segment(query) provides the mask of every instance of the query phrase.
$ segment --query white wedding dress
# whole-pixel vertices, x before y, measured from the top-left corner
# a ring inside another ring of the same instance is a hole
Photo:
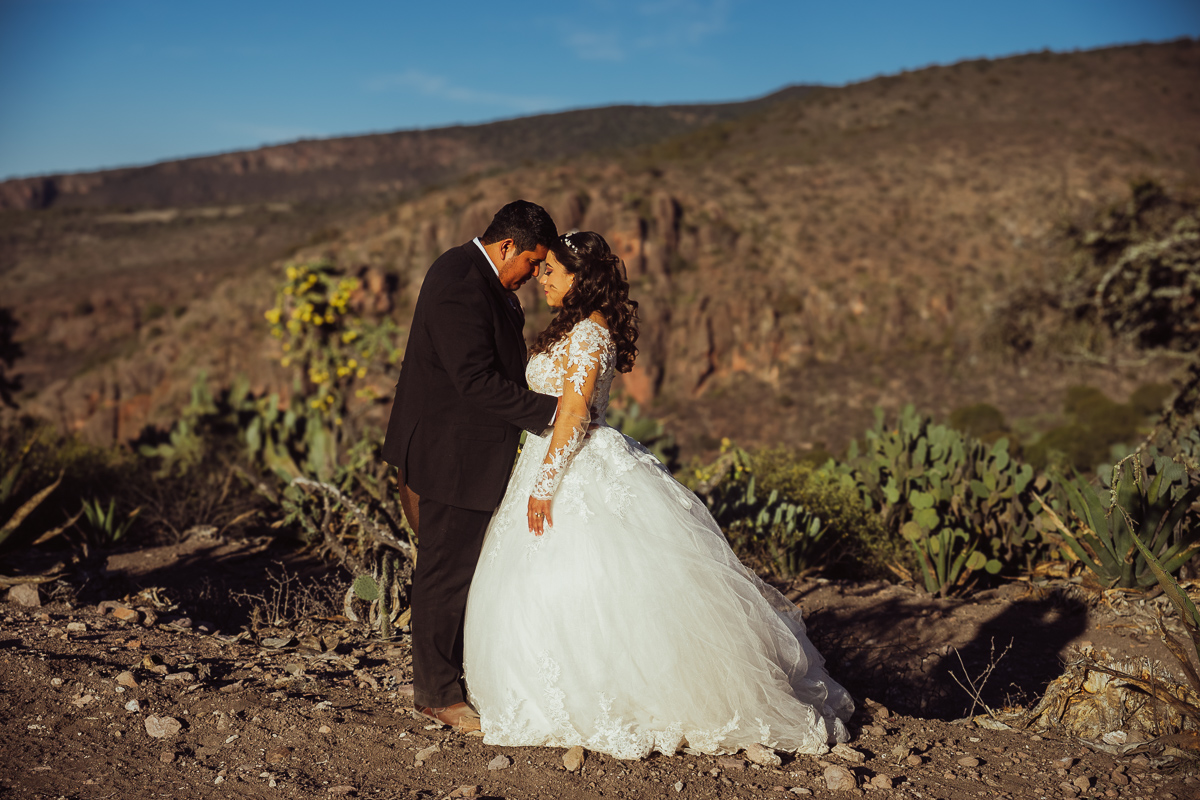
[[[740,563],[705,506],[637,442],[606,426],[584,436],[587,422],[528,437],[502,503],[489,525],[467,603],[463,664],[470,700],[480,714],[485,743],[506,746],[580,746],[628,760],[685,748],[705,753],[732,753],[755,743],[786,751],[819,754],[849,737],[844,723],[855,709],[848,693],[825,673],[823,659],[808,640],[799,610]],[[592,419],[603,421],[614,371],[615,345],[605,327],[585,319],[548,352],[534,356],[526,369],[530,388],[546,394],[579,393],[587,400]],[[526,507],[531,493],[552,498],[552,524],[540,538],[529,532]]]

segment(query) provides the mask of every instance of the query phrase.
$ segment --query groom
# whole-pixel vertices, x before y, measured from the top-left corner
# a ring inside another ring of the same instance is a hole
[[[526,350],[523,334],[524,316],[514,291],[537,274],[558,234],[554,223],[543,207],[519,199],[500,209],[482,236],[442,254],[429,269],[418,296],[383,451],[383,458],[398,469],[404,511],[415,529],[419,525],[419,552],[413,579],[411,627],[415,706],[420,714],[464,732],[479,729],[479,716],[466,704],[462,676],[463,622],[467,595],[488,522],[504,495],[522,428],[540,431],[552,425],[558,398],[528,391],[524,377]]]

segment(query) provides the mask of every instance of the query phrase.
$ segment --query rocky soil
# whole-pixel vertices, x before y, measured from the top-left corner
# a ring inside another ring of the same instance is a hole
[[[967,719],[971,703],[948,673],[978,677],[989,662],[997,665],[982,698],[998,705],[1035,700],[1073,646],[1089,643],[1121,655],[1167,659],[1135,597],[1125,603],[1085,601],[1087,595],[1020,582],[969,600],[933,600],[905,586],[811,581],[790,587],[835,675],[853,691],[861,709],[852,723],[853,741],[820,758],[758,752],[717,757],[684,753],[629,763],[591,752],[489,746],[480,738],[457,735],[413,717],[405,686],[411,676],[407,638],[382,642],[331,610],[338,598],[316,563],[287,556],[265,541],[216,542],[194,539],[177,546],[114,554],[83,588],[51,590],[43,607],[0,604],[0,787],[12,798],[329,798],[333,797],[668,798],[904,797],[961,800],[968,798],[1150,798],[1176,800],[1200,796],[1200,773],[1195,764],[1145,753],[1113,757],[1072,738],[1048,732],[986,729]]]

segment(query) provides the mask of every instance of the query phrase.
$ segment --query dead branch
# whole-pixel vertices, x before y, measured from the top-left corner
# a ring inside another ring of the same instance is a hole
[[[953,671],[949,671],[952,678],[972,699],[972,706],[968,716],[973,717],[977,705],[982,706],[989,716],[995,718],[996,714],[982,698],[983,688],[998,664],[1014,645],[1012,640],[999,656],[995,656],[994,637],[990,642],[989,662],[977,681],[970,676],[958,648],[953,649],[963,670],[963,676],[967,683],[963,683]]]

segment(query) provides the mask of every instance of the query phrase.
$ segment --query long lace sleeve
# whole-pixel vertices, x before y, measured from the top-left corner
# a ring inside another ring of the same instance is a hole
[[[531,493],[532,498],[547,500],[552,497],[573,457],[582,446],[590,420],[590,407],[598,376],[609,367],[610,355],[607,330],[597,323],[586,320],[576,325],[572,331],[562,367],[564,376],[562,402],[554,427],[550,445]]]

